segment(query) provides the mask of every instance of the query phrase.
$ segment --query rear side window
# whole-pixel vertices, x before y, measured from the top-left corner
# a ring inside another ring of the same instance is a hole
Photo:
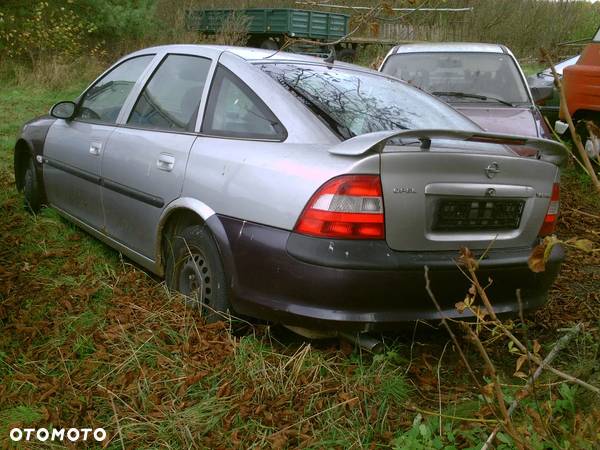
[[[88,90],[84,95],[79,105],[76,118],[86,121],[111,124],[115,122],[124,103],[136,82],[154,57],[154,55],[146,55],[132,58],[123,62],[107,74]]]
[[[166,57],[152,76],[140,95],[128,120],[128,124],[147,128],[171,130],[193,130],[211,63],[210,59],[194,56],[173,54]]]
[[[266,105],[242,81],[226,68],[219,66],[216,71],[209,98],[202,128],[202,132],[211,135],[238,138],[281,140],[285,140],[285,130],[278,120]]]
[[[279,63],[260,66],[265,72],[289,90],[314,113],[329,125],[331,129],[343,139],[367,133],[385,130],[403,130],[435,128],[456,129],[479,129],[476,125],[446,104],[429,95],[398,80],[376,73],[341,67],[332,67],[321,65],[311,65]]]

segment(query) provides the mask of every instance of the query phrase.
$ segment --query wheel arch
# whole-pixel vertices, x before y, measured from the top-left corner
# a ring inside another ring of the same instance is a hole
[[[174,201],[165,208],[158,225],[155,254],[156,270],[160,276],[164,276],[169,239],[187,227],[195,225],[206,225],[210,230],[219,251],[225,271],[231,284],[235,278],[233,259],[229,240],[222,224],[214,210],[202,202],[196,199],[183,197]]]

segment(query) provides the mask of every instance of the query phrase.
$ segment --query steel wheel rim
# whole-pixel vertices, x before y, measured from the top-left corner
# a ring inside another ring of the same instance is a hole
[[[192,300],[192,302],[198,306],[205,305],[211,305],[212,291],[212,275],[210,266],[204,254],[199,251],[195,250],[185,258],[181,264],[181,269],[179,275],[179,291],[187,297]]]

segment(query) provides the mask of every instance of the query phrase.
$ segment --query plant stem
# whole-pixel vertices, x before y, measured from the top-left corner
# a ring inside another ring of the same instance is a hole
[[[563,348],[567,345],[572,338],[581,331],[582,326],[581,322],[574,327],[570,329],[568,333],[561,337],[554,346],[538,367],[534,373],[529,379],[522,391],[526,393],[534,386],[535,382],[542,372],[544,368],[546,368]],[[486,450],[490,449],[493,441],[499,429],[497,425],[487,439],[481,450]],[[518,407],[519,399],[515,397],[508,410],[509,417],[514,411]]]

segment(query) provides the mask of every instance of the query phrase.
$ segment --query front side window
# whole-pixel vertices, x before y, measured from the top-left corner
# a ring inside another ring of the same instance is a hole
[[[379,74],[341,68],[331,68],[327,66],[278,63],[273,63],[260,65],[262,69],[290,91],[337,134],[344,139],[371,132],[387,130],[406,130],[422,128],[474,129],[473,123],[444,103],[398,80]]]
[[[76,117],[82,120],[87,121],[111,124],[116,122],[119,113],[124,103],[136,82],[151,61],[155,55],[144,55],[127,60],[120,64],[89,89],[84,95],[79,105]]]
[[[394,76],[430,93],[440,96],[451,102],[488,102],[495,103],[499,100],[513,104],[530,102],[524,82],[513,59],[510,55],[499,53],[459,52],[420,52],[395,54],[390,56],[383,67],[381,72]]]
[[[194,56],[173,54],[166,57],[145,87],[137,101],[127,123],[131,125],[154,129],[177,130],[193,130],[202,96],[211,64],[210,59]]]
[[[220,65],[216,71],[214,80],[208,100],[207,108],[201,132],[211,135],[240,138],[280,140],[285,139],[285,131],[280,123],[267,106],[240,80],[228,70]]]

